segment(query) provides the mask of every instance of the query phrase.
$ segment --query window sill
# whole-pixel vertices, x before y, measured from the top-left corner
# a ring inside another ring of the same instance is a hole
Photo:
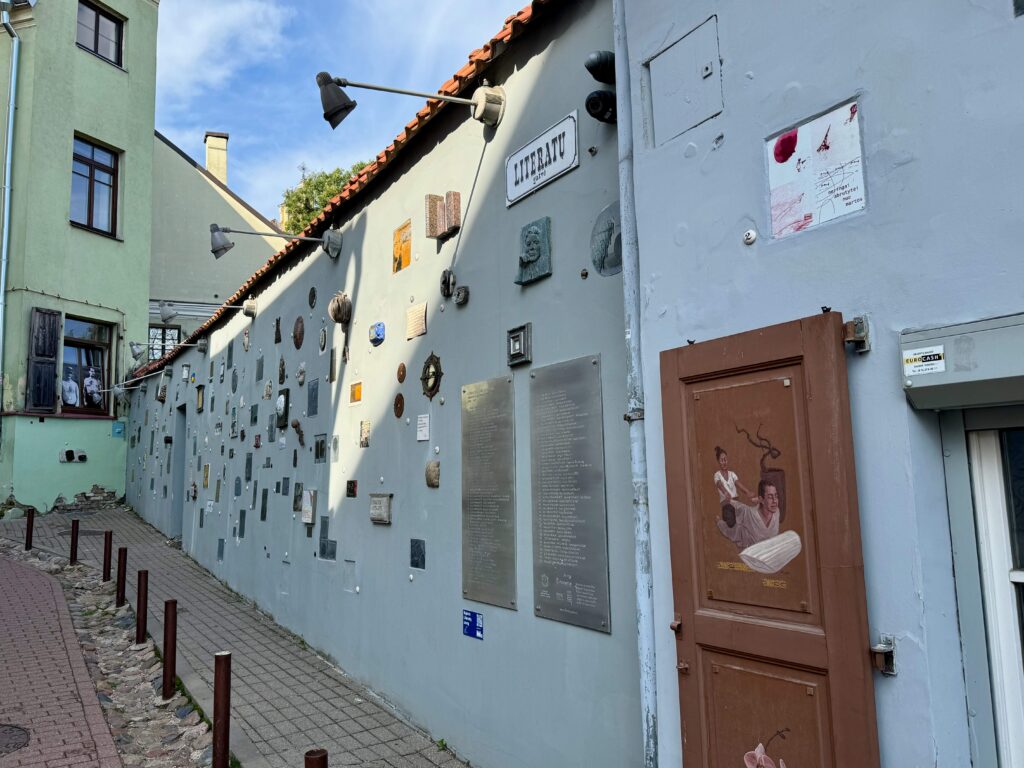
[[[42,419],[76,419],[87,420],[110,421],[116,420],[116,417],[108,414],[80,413],[50,413],[19,411],[6,411],[0,412],[0,416],[8,417],[15,416]]]
[[[114,234],[71,220],[69,220],[69,224],[74,228],[88,232],[119,242],[123,243],[124,239]]]
[[[88,54],[127,74],[128,70],[121,65],[76,42],[76,47]]]

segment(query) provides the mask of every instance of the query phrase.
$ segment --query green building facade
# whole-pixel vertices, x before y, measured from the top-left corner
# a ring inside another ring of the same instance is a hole
[[[122,381],[133,362],[127,342],[147,339],[151,247],[156,48],[158,5],[157,0],[111,0],[105,3],[41,0],[37,4],[15,3],[9,19],[20,41],[14,125],[8,272],[4,293],[2,404],[0,419],[0,499],[47,510],[97,486],[119,496],[125,491],[125,439],[113,384]],[[0,36],[0,84],[11,83],[13,36]],[[1,86],[5,119],[10,87]],[[5,147],[9,140],[6,119],[1,127]]]

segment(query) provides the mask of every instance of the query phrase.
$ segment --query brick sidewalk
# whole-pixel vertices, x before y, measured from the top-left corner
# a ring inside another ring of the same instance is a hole
[[[162,643],[161,619],[164,599],[178,599],[178,673],[209,716],[212,712],[213,656],[220,650],[232,651],[232,749],[246,768],[285,768],[303,765],[303,752],[317,746],[328,750],[331,766],[357,765],[366,768],[457,768],[464,765],[449,752],[442,751],[420,732],[400,721],[390,709],[378,703],[371,693],[332,666],[249,603],[241,599],[180,550],[168,546],[161,533],[130,511],[105,511],[81,515],[80,560],[99,566],[102,556],[102,530],[114,530],[115,562],[117,546],[128,546],[128,599],[134,604],[136,570],[149,569],[149,632],[158,645]],[[36,516],[34,539],[36,546],[67,555],[71,515]],[[0,536],[15,540],[24,540],[24,520],[0,522]]]
[[[0,722],[29,730],[30,736],[27,746],[0,757],[0,768],[56,768],[66,766],[78,768],[119,768],[121,763],[97,698],[94,684],[87,669],[60,584],[52,577],[31,567],[0,558]]]

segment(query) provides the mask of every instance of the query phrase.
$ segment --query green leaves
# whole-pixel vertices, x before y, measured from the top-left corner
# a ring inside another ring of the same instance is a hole
[[[281,223],[283,228],[291,232],[300,232],[318,215],[333,197],[337,195],[353,176],[369,164],[365,162],[357,162],[346,170],[337,168],[332,171],[317,171],[304,176],[298,185],[285,191],[283,197],[284,219]]]

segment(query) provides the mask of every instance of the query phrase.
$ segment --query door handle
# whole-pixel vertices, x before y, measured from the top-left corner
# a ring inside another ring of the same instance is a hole
[[[675,634],[680,635],[682,630],[682,624],[681,617],[677,614],[674,619],[670,624],[669,627]]]

